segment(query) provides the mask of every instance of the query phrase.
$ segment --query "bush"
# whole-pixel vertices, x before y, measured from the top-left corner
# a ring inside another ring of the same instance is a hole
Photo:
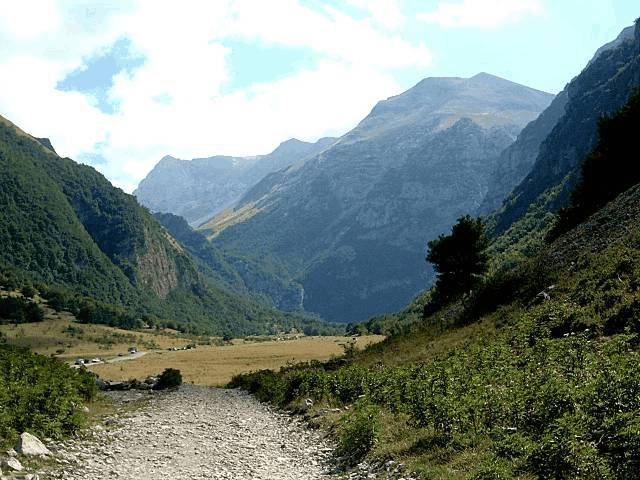
[[[341,420],[338,432],[339,442],[336,454],[340,456],[348,456],[352,463],[356,463],[361,459],[373,448],[379,437],[381,426],[379,417],[381,412],[378,407],[361,400],[354,405],[354,411],[344,416]]]
[[[36,290],[33,286],[29,285],[25,285],[20,290],[23,296],[28,298],[32,298],[36,295],[37,291]]]
[[[283,377],[277,373],[270,370],[262,370],[247,374],[234,376],[229,384],[229,388],[241,388],[256,396],[261,402],[270,402],[277,405],[283,405],[285,401],[288,381]]]
[[[81,369],[75,370],[57,360],[32,353],[25,349],[0,344],[0,438],[11,439],[23,431],[29,431],[40,436],[59,437],[72,434],[85,424],[85,417],[80,407],[84,401],[90,400],[96,395],[95,377]]]
[[[158,381],[154,389],[161,390],[173,388],[178,388],[182,383],[182,376],[180,370],[175,369],[171,368],[166,368],[159,377]]]

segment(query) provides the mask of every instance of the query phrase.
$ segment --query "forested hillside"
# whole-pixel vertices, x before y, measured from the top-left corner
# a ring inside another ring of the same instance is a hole
[[[99,303],[101,313],[108,305],[127,310],[127,314],[109,316],[114,323],[130,326],[140,323],[143,319],[174,324],[186,329],[235,334],[265,333],[299,327],[308,322],[299,316],[283,314],[231,289],[221,275],[208,277],[199,273],[191,255],[131,196],[112,186],[102,175],[92,168],[58,156],[50,149],[6,120],[0,119],[0,167],[3,173],[0,183],[0,263],[6,271],[16,272],[23,282],[39,283],[43,294],[57,286],[65,288],[64,303],[77,308],[91,300]],[[88,321],[103,321],[103,315],[96,313]]]
[[[532,169],[506,200],[495,216],[496,233],[502,233],[519,220],[540,210],[555,211],[567,201],[571,190],[579,176],[581,162],[597,141],[599,120],[603,115],[612,114],[624,105],[633,91],[640,83],[640,27],[637,23],[632,36],[627,29],[618,42],[599,52],[580,74],[569,83],[562,94],[568,96],[563,113],[540,145]],[[528,137],[521,136],[511,148],[525,148],[521,145]],[[552,104],[549,109],[557,107]]]

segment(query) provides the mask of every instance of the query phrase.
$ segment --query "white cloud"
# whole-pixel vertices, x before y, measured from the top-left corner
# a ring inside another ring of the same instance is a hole
[[[436,9],[430,12],[418,13],[417,18],[425,22],[438,24],[444,27],[468,27],[495,28],[510,23],[516,22],[529,15],[541,15],[544,11],[543,7],[539,0],[463,0],[456,2],[444,1],[439,3]]]
[[[404,24],[406,20],[401,8],[398,0],[346,0],[347,4],[366,11],[375,22],[385,28],[390,30],[394,30]]]
[[[54,0],[22,0],[18,2],[5,3],[3,6],[3,11],[0,17],[0,30],[9,31],[11,35],[23,41],[31,39],[52,31],[60,21],[59,14]]]
[[[271,44],[307,47],[321,54],[354,64],[364,64],[378,68],[399,68],[411,66],[426,66],[431,62],[431,55],[423,43],[415,45],[394,34],[376,28],[370,19],[358,20],[330,6],[325,6],[321,12],[301,6],[296,0],[275,0],[267,2],[257,2],[250,0],[241,0],[234,3],[232,9],[232,21],[227,25],[224,34],[249,39],[257,39]]]
[[[357,123],[378,100],[401,91],[393,76],[394,69],[428,65],[432,56],[424,44],[409,42],[390,29],[402,22],[394,1],[383,0],[365,7],[368,16],[356,19],[333,7],[308,8],[294,0],[250,1],[192,1],[176,2],[145,0],[115,3],[116,8],[97,0],[69,1],[48,2],[48,22],[24,26],[29,20],[22,10],[0,11],[0,43],[7,47],[0,50],[0,113],[34,135],[50,137],[58,153],[78,159],[83,154],[101,154],[107,162],[96,166],[114,183],[130,192],[163,155],[170,154],[182,158],[220,154],[263,154],[290,136],[308,140],[345,131]],[[309,49],[316,60],[314,65],[275,81],[229,92],[231,51],[223,45],[227,39]],[[118,104],[118,111],[111,115],[101,112],[90,95],[56,90],[56,84],[70,72],[82,66],[85,59],[106,48],[122,37],[127,37],[136,54],[145,58],[144,63],[133,71],[121,71],[115,78],[108,97]]]

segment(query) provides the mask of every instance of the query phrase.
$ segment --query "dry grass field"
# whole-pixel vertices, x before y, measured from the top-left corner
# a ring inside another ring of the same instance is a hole
[[[94,365],[89,368],[106,380],[124,380],[132,378],[141,378],[161,372],[168,367],[180,369],[184,382],[208,385],[222,385],[227,383],[234,374],[262,369],[277,369],[289,362],[297,362],[313,360],[325,360],[343,353],[345,343],[352,339],[348,337],[303,337],[292,340],[273,340],[257,342],[245,342],[237,339],[232,345],[218,346],[199,346],[194,350],[172,351],[153,351],[138,359],[130,361],[110,364]],[[363,348],[369,344],[382,340],[382,336],[368,336],[356,338],[356,348]]]
[[[129,347],[135,345],[141,350],[164,349],[174,347],[180,348],[194,341],[177,333],[165,332],[158,333],[154,332],[124,330],[101,325],[80,324],[75,322],[72,315],[63,313],[59,314],[48,312],[44,322],[13,325],[0,325],[0,331],[9,343],[30,348],[34,351],[46,355],[55,355],[63,359],[69,359],[77,357],[113,357],[122,352],[126,352]]]
[[[299,362],[313,360],[326,360],[344,353],[344,346],[351,341],[351,337],[315,337],[259,338],[237,339],[226,345],[219,345],[222,341],[217,338],[187,336],[173,331],[133,331],[114,328],[102,325],[78,324],[72,315],[64,312],[58,314],[47,308],[46,318],[44,322],[13,325],[0,325],[0,333],[12,344],[27,347],[40,354],[55,356],[64,361],[72,362],[77,358],[99,358],[111,359],[125,352],[123,359],[128,359],[127,348],[135,345],[144,355],[138,358],[112,363],[90,365],[90,369],[106,380],[120,380],[145,377],[161,373],[166,368],[176,368],[181,370],[185,382],[208,385],[221,385],[227,383],[234,374],[266,368],[277,369],[290,362]],[[356,348],[361,349],[384,338],[380,336],[367,336],[355,338]],[[168,351],[173,348],[180,349],[190,344],[197,347],[192,349]]]

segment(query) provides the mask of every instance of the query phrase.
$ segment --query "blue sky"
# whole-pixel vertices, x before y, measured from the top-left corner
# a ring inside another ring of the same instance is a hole
[[[0,113],[35,135],[50,137],[57,152],[95,166],[116,184],[129,192],[164,154],[187,158],[217,154],[249,155],[268,152],[290,136],[312,141],[322,136],[343,134],[369,112],[377,100],[402,92],[427,76],[470,76],[483,71],[555,94],[582,69],[598,47],[611,40],[640,14],[638,0],[289,0],[187,0],[179,2],[148,0],[24,0],[3,6],[0,15]]]

